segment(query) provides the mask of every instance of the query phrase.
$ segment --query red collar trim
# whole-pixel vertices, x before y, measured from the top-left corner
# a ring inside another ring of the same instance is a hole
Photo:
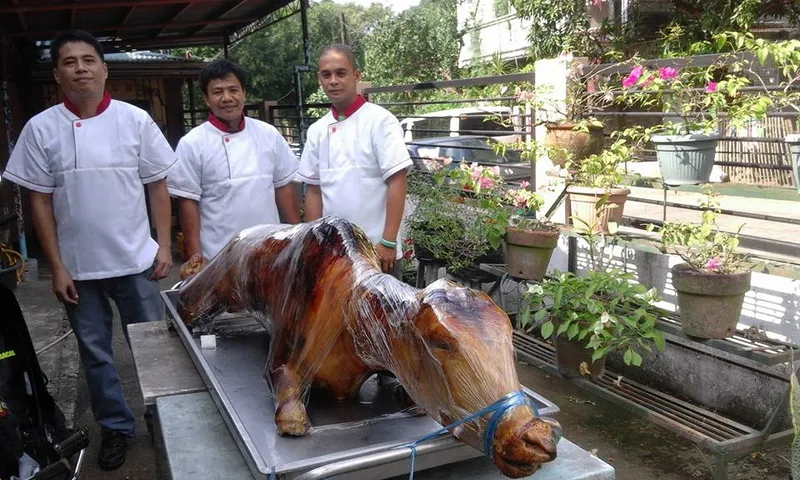
[[[354,101],[345,109],[344,113],[344,117],[347,118],[351,116],[360,108],[366,103],[366,99],[362,95],[358,95]],[[331,111],[333,115],[336,120],[341,120],[340,115],[337,111],[333,105],[331,105]]]
[[[213,126],[222,131],[226,133],[236,133],[245,129],[245,118],[244,114],[243,114],[239,124],[238,130],[231,129],[229,126],[216,117],[213,113],[209,113],[208,120]]]
[[[95,116],[102,114],[109,106],[112,99],[110,94],[106,91],[104,91],[103,97],[97,107],[95,112]],[[82,118],[79,109],[66,97],[63,103],[66,108],[77,117]]]

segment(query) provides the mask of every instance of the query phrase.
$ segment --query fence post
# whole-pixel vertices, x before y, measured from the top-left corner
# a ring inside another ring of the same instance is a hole
[[[369,100],[369,90],[372,86],[372,82],[359,82],[357,86],[357,90],[358,94],[360,94],[365,97],[366,100]]]
[[[274,111],[273,107],[277,106],[279,102],[273,101],[262,101],[259,105],[259,118],[263,121],[277,127],[274,122],[275,120]]]

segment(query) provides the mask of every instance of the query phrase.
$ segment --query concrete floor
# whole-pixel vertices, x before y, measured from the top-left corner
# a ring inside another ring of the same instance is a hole
[[[564,428],[565,436],[585,449],[591,451],[615,467],[619,480],[698,480],[711,478],[707,465],[712,461],[699,452],[692,443],[678,437],[670,432],[603,400],[581,390],[569,383],[521,362],[518,369],[522,383],[556,403],[562,409],[558,417]],[[86,386],[80,367],[73,335],[40,355],[40,361],[45,372],[51,379],[50,390],[65,413],[73,418],[75,427],[87,426],[91,427],[91,444],[81,479],[153,479],[155,453],[142,418],[143,408],[131,355],[117,321],[114,332],[115,354],[126,394],[137,418],[136,435],[130,444],[128,459],[124,466],[113,472],[102,471],[97,466],[97,452],[100,443],[98,427],[93,423]],[[49,343],[67,329],[62,308],[50,291],[50,278],[46,268],[40,268],[40,280],[19,285],[16,292],[37,349]],[[746,460],[730,467],[731,478],[750,480],[783,480],[789,478],[789,446],[780,446],[756,453]],[[169,277],[162,282],[165,289],[176,283],[177,266]]]

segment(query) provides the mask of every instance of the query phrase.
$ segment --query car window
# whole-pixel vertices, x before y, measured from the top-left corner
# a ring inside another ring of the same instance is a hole
[[[490,113],[486,113],[461,115],[459,119],[459,130],[466,131],[483,132],[479,134],[488,136],[505,135],[514,130],[513,126],[510,121],[509,115],[505,113]]]
[[[421,119],[413,124],[411,128],[412,132],[412,138],[414,139],[429,138],[447,136],[450,129],[450,117],[430,117]]]

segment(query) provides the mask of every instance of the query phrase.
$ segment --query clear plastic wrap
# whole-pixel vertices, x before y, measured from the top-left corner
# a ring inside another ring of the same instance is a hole
[[[410,397],[428,415],[442,425],[457,423],[521,389],[516,370],[509,317],[483,292],[469,289],[443,279],[420,290],[380,272],[378,256],[365,234],[351,223],[334,216],[295,226],[265,225],[243,230],[219,254],[180,287],[178,309],[182,320],[189,327],[201,327],[222,312],[243,312],[252,316],[270,332],[270,351],[264,375],[272,390],[276,409],[275,422],[281,435],[307,435],[310,425],[304,406],[309,387],[322,388],[341,401],[355,396],[363,382],[376,371],[392,371]],[[488,455],[504,474],[513,478],[529,475],[543,463],[553,460],[559,433],[549,422],[538,418],[528,402],[509,402],[493,421],[490,413],[466,420],[451,429],[454,436]],[[486,430],[493,432],[487,440]]]

